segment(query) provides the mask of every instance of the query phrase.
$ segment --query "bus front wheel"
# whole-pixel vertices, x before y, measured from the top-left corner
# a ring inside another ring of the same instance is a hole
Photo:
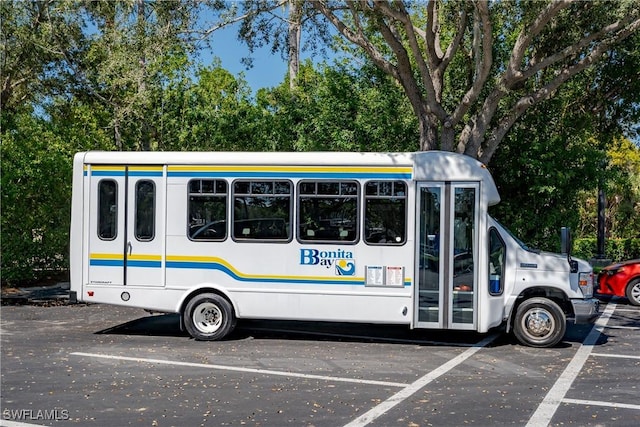
[[[197,340],[204,340],[211,341],[223,339],[226,336],[235,328],[236,320],[233,308],[227,299],[219,295],[211,293],[204,293],[195,296],[189,301],[183,313],[183,321],[186,329],[191,336]]]
[[[562,310],[558,304],[551,300],[546,298],[530,298],[520,304],[517,309],[514,321],[513,330],[516,337],[522,344],[533,347],[538,347],[542,348],[554,346],[563,338],[566,330],[566,318]]]

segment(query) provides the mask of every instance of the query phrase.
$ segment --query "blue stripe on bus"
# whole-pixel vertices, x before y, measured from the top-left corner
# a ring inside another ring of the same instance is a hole
[[[118,267],[123,267],[124,265],[123,260],[117,260],[97,259],[91,259],[90,261],[90,265],[93,266],[99,266]]]
[[[163,171],[152,172],[154,171],[129,171],[127,176],[144,177],[163,177]],[[105,176],[114,177],[125,176],[125,171],[92,171],[92,176]],[[84,171],[84,176],[88,176],[88,171]]]
[[[271,277],[244,277],[237,274],[227,267],[219,263],[213,262],[200,262],[178,261],[167,261],[166,266],[168,268],[195,269],[204,269],[221,271],[239,282],[279,283],[300,284],[318,284],[341,285],[351,285],[360,286],[364,285],[364,281],[360,280],[356,281],[350,280],[326,278],[326,280],[314,278],[313,279],[297,278]]]
[[[353,172],[230,172],[226,171],[222,172],[204,171],[168,171],[168,177],[199,178],[278,178],[282,179],[291,178],[313,178],[354,179],[391,179],[400,180],[411,179],[411,174],[407,173]]]
[[[153,261],[133,260],[128,260],[127,263],[127,267],[133,267],[154,268],[160,268],[161,266],[161,262],[159,261]]]
[[[127,172],[129,176],[144,177],[162,177],[163,175],[163,171],[131,171],[131,170]]]
[[[129,260],[127,262],[127,267],[155,268],[161,268],[161,261]],[[119,267],[124,267],[124,262],[121,260],[111,260],[95,259],[90,260],[90,265],[93,266]]]
[[[238,282],[251,283],[272,283],[291,284],[314,285],[332,285],[355,286],[365,286],[364,280],[353,280],[327,277],[326,279],[317,278],[264,276],[244,276],[240,275],[221,263],[216,262],[188,261],[166,261],[166,268],[185,269],[202,269],[219,271],[227,275]],[[161,268],[161,261],[154,261],[129,260],[126,267],[153,268]],[[125,265],[122,260],[109,260],[93,259],[89,261],[91,266],[119,267],[121,268]],[[406,279],[404,283],[404,287],[411,287],[411,279]]]
[[[116,176],[125,176],[125,172],[123,171],[106,171],[102,170],[100,171],[93,171],[91,172],[92,176],[111,176],[109,177]],[[83,175],[87,176],[89,172],[85,170]]]
[[[337,279],[328,278],[324,279],[312,278],[307,279],[303,278],[273,277],[244,277],[239,275],[227,267],[217,262],[201,262],[179,261],[167,261],[166,268],[195,269],[204,269],[221,271],[235,280],[242,282],[272,283],[295,284],[324,285],[340,285],[365,286],[364,280],[348,280],[336,278]],[[404,287],[411,287],[411,279],[406,279],[404,283]]]

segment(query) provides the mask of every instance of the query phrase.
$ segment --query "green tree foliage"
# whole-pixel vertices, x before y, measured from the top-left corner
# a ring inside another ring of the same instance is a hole
[[[272,124],[267,138],[273,143],[273,150],[316,151],[411,151],[417,136],[416,121],[402,92],[392,80],[371,65],[365,66],[357,70],[344,64],[331,67],[322,64],[317,70],[309,61],[300,68],[297,85],[292,91],[289,85],[284,84],[272,90],[261,90],[256,101]]]
[[[2,281],[29,280],[66,266],[66,250],[68,246],[69,204],[71,173],[69,152],[64,141],[52,132],[50,124],[29,114],[22,114],[15,117],[12,125],[16,131],[2,133],[2,217],[1,221],[2,235]]]
[[[157,146],[155,111],[162,95],[163,87],[168,80],[189,70],[188,55],[194,48],[182,36],[191,26],[197,9],[191,1],[171,1],[151,2],[138,0],[130,2],[87,2],[82,17],[95,27],[94,33],[88,34],[84,48],[75,55],[65,54],[64,66],[72,69],[81,81],[84,95],[88,94],[111,114],[110,126],[113,131],[115,145],[120,149],[151,149]]]
[[[611,239],[629,238],[633,237],[640,238],[640,148],[627,139],[617,138],[614,143],[607,151],[605,160],[600,165],[599,174],[606,196],[605,225],[606,238]],[[579,235],[584,237],[595,236],[597,232],[597,192],[591,189],[580,191],[578,204],[579,222]]]
[[[553,111],[557,111],[560,99],[537,107],[524,120],[514,127],[499,151],[494,156],[489,166],[500,192],[502,201],[491,212],[523,240],[535,247],[547,250],[559,251],[560,226],[568,226],[575,230],[579,221],[576,208],[581,190],[596,189],[602,155],[597,146],[589,142],[591,136],[590,129],[586,129],[567,118],[553,118]]]
[[[261,135],[262,118],[259,110],[251,101],[251,91],[243,79],[235,77],[218,65],[197,70],[194,80],[183,79],[169,82],[162,95],[162,109],[158,125],[158,147],[164,150],[207,150],[212,151],[269,150],[268,144]]]
[[[0,96],[0,102],[3,112],[15,111],[31,103],[41,103],[63,91],[68,84],[69,70],[63,70],[58,66],[65,52],[71,52],[83,44],[84,38],[81,25],[66,14],[68,10],[65,2],[19,1],[1,1],[0,6],[0,31],[2,40],[1,51],[1,76],[2,84]]]

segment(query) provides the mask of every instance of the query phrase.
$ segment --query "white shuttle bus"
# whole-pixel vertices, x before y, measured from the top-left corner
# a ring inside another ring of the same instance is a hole
[[[486,212],[500,200],[494,181],[485,166],[470,157],[452,153],[431,151],[411,153],[259,152],[82,152],[74,157],[70,250],[71,300],[120,305],[160,312],[180,313],[182,325],[195,340],[220,340],[232,332],[238,318],[402,324],[412,328],[464,330],[481,332],[503,325],[523,344],[538,347],[553,346],[564,337],[567,318],[577,323],[593,321],[598,314],[598,302],[592,298],[593,274],[589,263],[565,255],[546,253],[528,248]]]

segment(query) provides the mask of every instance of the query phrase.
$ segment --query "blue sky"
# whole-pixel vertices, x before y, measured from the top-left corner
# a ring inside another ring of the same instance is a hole
[[[251,55],[246,44],[237,37],[240,23],[236,23],[213,32],[210,37],[211,48],[203,48],[198,59],[203,66],[210,66],[214,57],[220,58],[222,67],[236,76],[243,72],[244,79],[252,89],[254,94],[261,88],[269,88],[277,86],[283,82],[288,71],[287,61],[283,58],[280,52],[271,53],[271,45],[256,49]],[[329,48],[323,53],[313,54],[305,51],[305,34],[303,30],[301,45],[301,62],[312,57],[314,62],[330,61],[337,56]],[[253,68],[247,68],[241,61],[245,57],[253,57]]]
[[[199,59],[204,66],[212,65],[213,57],[218,57],[221,61],[223,68],[235,75],[244,74],[244,78],[255,93],[260,88],[273,87],[282,83],[287,72],[287,63],[279,53],[272,54],[268,46],[256,50],[250,55],[249,50],[245,43],[237,39],[237,24],[214,32],[211,37],[211,49],[205,48],[201,53]],[[241,61],[243,57],[251,56],[253,60],[253,67],[248,69]]]

